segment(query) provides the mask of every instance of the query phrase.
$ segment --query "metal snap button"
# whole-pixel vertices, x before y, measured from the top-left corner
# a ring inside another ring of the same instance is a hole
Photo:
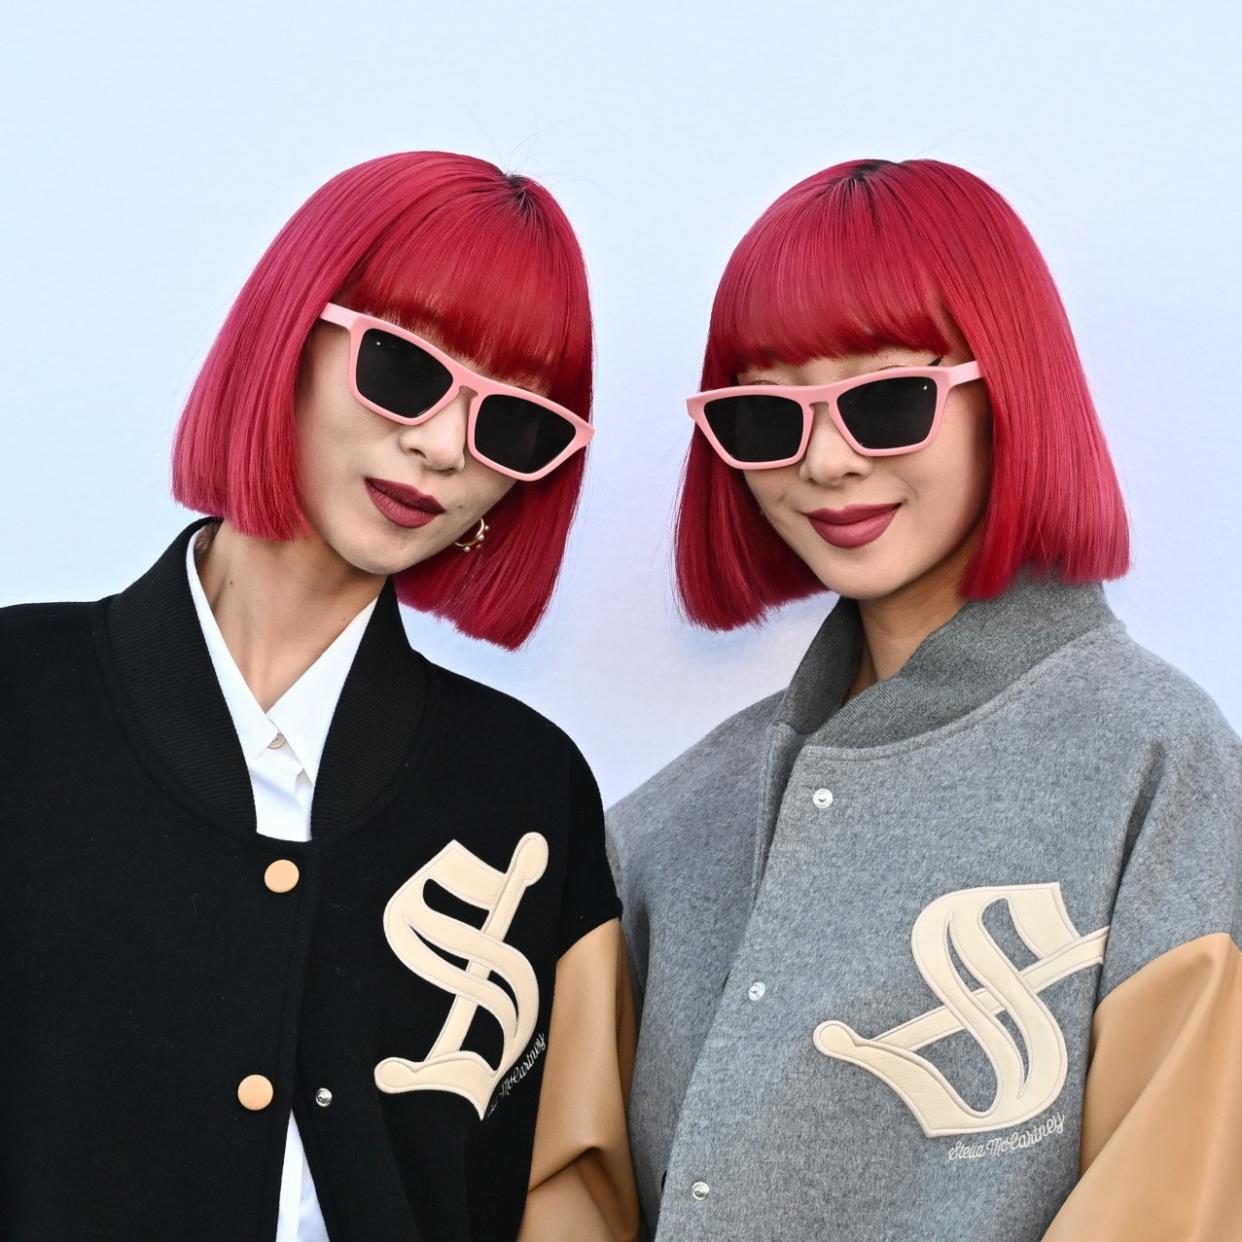
[[[750,1000],[757,1001],[761,999],[766,993],[766,986],[763,981],[759,980],[752,983],[749,988],[748,993]]]
[[[323,1108],[327,1107],[332,1103],[333,1097],[332,1093],[328,1088],[321,1087],[316,1092],[314,1098],[317,1105]]]
[[[692,1197],[697,1201],[701,1201],[707,1198],[710,1193],[710,1185],[704,1181],[696,1181],[691,1188]]]
[[[820,788],[815,790],[812,796],[812,800],[815,806],[822,809],[827,807],[833,802],[833,795],[830,789],[824,788]]]

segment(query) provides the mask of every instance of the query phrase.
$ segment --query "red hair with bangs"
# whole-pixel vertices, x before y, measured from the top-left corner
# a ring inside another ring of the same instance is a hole
[[[293,397],[304,345],[329,300],[427,334],[490,373],[520,383],[543,382],[551,398],[589,419],[592,393],[592,330],[584,260],[570,224],[552,196],[540,184],[464,154],[425,151],[373,158],[338,174],[313,193],[279,232],[240,291],[191,390],[174,438],[173,497],[187,508],[227,518],[239,531],[258,538],[283,541],[311,530],[298,495],[298,444]],[[517,484],[489,511],[489,538],[467,556],[452,546],[394,576],[401,602],[442,616],[466,633],[512,649],[524,642],[544,612],[555,584],[581,485],[585,455],[581,451],[544,479]]]
[[[980,545],[964,571],[959,589],[965,598],[989,598],[1004,591],[1020,568],[1029,563],[1041,574],[1057,572],[1066,584],[1120,577],[1129,569],[1129,532],[1124,503],[1059,294],[1032,237],[1008,203],[985,182],[960,167],[929,159],[902,161],[858,160],[837,164],[801,181],[776,200],[747,232],[729,259],[714,301],[700,389],[730,386],[747,366],[871,352],[892,344],[939,355],[950,351],[954,325],[982,368],[993,414],[992,475]],[[759,622],[770,608],[826,589],[767,522],[740,472],[720,460],[696,428],[687,458],[676,528],[676,572],[681,601],[690,620],[716,630]]]

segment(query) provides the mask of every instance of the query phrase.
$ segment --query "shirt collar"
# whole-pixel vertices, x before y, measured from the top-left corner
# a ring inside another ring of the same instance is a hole
[[[858,601],[842,596],[814,637],[781,700],[777,718],[818,746],[867,747],[900,741],[945,725],[988,701],[1061,646],[1102,625],[1124,630],[1124,623],[1111,611],[1101,582],[1067,584],[1024,565],[1004,592],[989,599],[968,599],[953,617],[925,637],[900,670],[842,703],[858,669],[864,639]]]
[[[269,717],[283,733],[303,765],[312,784],[316,781],[329,726],[345,680],[376,602],[372,599],[350,622],[308,669],[281,697],[268,712]]]
[[[265,714],[237,666],[207,600],[195,562],[194,545],[199,533],[197,527],[186,542],[186,567],[191,595],[211,660],[248,765],[256,761],[279,731],[313,783],[316,779],[329,727],[343,685],[377,600],[372,600],[357,614],[325,650]]]

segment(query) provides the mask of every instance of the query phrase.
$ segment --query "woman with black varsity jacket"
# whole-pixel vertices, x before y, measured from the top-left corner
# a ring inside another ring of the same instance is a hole
[[[175,437],[173,496],[200,513],[127,588],[100,600],[0,608],[0,1119],[0,1236],[9,1239],[275,1239],[279,1242],[614,1242],[635,1237],[638,1213],[623,1120],[634,1022],[596,782],[572,740],[527,705],[428,661],[407,642],[398,603],[441,614],[471,635],[516,648],[537,624],[554,586],[590,440],[591,331],[584,266],[568,220],[541,185],[466,156],[418,151],[369,160],[330,179],[291,217],[246,282],[194,386]]]

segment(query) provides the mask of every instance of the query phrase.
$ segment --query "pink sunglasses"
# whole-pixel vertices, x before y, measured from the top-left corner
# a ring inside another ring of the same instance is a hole
[[[416,334],[384,320],[328,302],[319,318],[347,329],[351,338],[348,374],[352,394],[360,404],[396,422],[413,425],[427,421],[453,402],[463,388],[468,392],[467,445],[473,457],[502,474],[525,482],[542,478],[588,444],[594,434],[594,427],[574,412],[530,390],[496,381],[468,368]]]
[[[812,429],[815,403],[826,404],[835,427],[857,453],[868,456],[885,456],[913,452],[934,442],[948,393],[957,385],[983,378],[978,362],[972,360],[951,366],[899,367],[865,373],[829,384],[800,386],[757,384],[734,386],[699,393],[687,399],[688,412],[719,456],[729,465],[741,469],[767,469],[793,464],[804,456]]]

